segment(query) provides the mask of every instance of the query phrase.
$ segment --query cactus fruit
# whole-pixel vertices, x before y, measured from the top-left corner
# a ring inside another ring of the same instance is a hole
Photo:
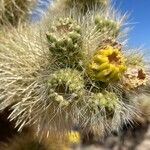
[[[97,30],[102,34],[103,34],[104,37],[111,38],[116,38],[118,36],[120,29],[120,25],[118,24],[119,23],[109,18],[107,18],[100,16],[96,16],[95,18],[95,22]]]
[[[87,70],[92,79],[99,81],[106,82],[108,82],[112,80],[116,80],[119,79],[123,72],[125,71],[126,67],[125,63],[125,59],[123,55],[120,50],[111,46],[106,46],[105,48],[98,50],[96,54],[93,57],[91,61],[88,66],[88,68]]]
[[[80,97],[83,93],[84,83],[83,79],[78,71],[70,69],[63,69],[55,72],[49,77],[48,83],[50,90],[50,97],[60,104],[62,106],[67,106],[74,100]]]
[[[48,34],[47,32],[47,39],[49,44],[49,48],[54,58],[57,58],[57,64],[58,62],[60,67],[64,67],[68,66],[69,67],[78,65],[79,64],[82,53],[82,49],[81,51],[82,45],[81,33],[81,29],[80,27],[75,21],[70,18],[59,18],[58,21],[54,22],[54,23],[49,32]]]

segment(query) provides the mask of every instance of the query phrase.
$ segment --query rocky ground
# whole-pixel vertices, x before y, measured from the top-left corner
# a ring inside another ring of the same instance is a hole
[[[124,128],[121,134],[119,135],[114,134],[110,136],[108,136],[105,140],[104,138],[104,142],[98,142],[94,144],[88,145],[86,144],[83,149],[84,150],[150,150],[150,124],[148,123],[147,123],[143,125],[138,125],[134,128]]]

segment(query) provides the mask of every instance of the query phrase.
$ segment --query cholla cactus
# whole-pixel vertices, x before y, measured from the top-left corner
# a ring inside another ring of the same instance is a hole
[[[68,106],[73,100],[78,99],[79,99],[81,95],[82,97],[84,85],[84,81],[82,77],[78,71],[69,69],[63,69],[65,70],[61,70],[57,71],[49,77],[48,86],[49,84],[50,92],[50,98],[53,99],[61,105],[64,106]],[[63,94],[63,95],[60,94],[64,93]]]
[[[75,9],[79,10],[80,12],[85,14],[88,10],[96,9],[100,8],[102,9],[106,7],[108,3],[108,0],[55,0],[57,1],[56,6],[56,10],[57,8],[58,7],[63,6],[63,8],[68,9],[72,8]]]
[[[104,37],[111,38],[116,38],[118,36],[120,28],[119,24],[115,21],[113,20],[110,19],[112,18],[106,18],[101,16],[97,16],[95,19],[95,23],[98,31],[104,34],[106,36]]]
[[[116,17],[117,13],[111,8],[105,8],[105,11],[97,7],[97,9],[89,10],[89,12],[77,13],[73,10],[68,13],[64,10],[55,14],[47,14],[46,19],[42,24],[44,30],[35,25],[34,29],[30,27],[14,29],[8,34],[2,33],[3,37],[0,37],[0,103],[0,111],[11,105],[12,111],[9,117],[10,120],[15,120],[20,131],[26,125],[37,125],[40,133],[43,129],[50,130],[59,130],[64,131],[72,129],[76,125],[83,131],[92,131],[99,135],[115,130],[119,130],[123,123],[132,122],[132,118],[138,115],[138,103],[133,97],[137,89],[135,87],[127,89],[122,83],[128,83],[130,88],[132,83],[125,78],[132,61],[134,57],[127,58],[128,54],[123,47],[123,43],[120,39],[122,34],[122,26],[124,17]],[[141,78],[148,78],[147,72],[139,72]],[[140,87],[147,86],[147,81]],[[141,66],[137,62],[136,67]],[[76,1],[74,3],[80,3]]]
[[[79,62],[82,55],[82,51],[81,49],[82,47],[81,32],[80,26],[73,20],[71,18],[67,18],[63,19],[64,18],[58,18],[60,19],[56,22],[54,22],[54,25],[50,27],[52,29],[47,34],[47,38],[50,46],[50,50],[52,53],[53,57],[57,58],[57,61],[60,67],[64,67],[68,66],[68,67],[73,65],[75,67]]]
[[[141,94],[135,97],[134,98],[139,102],[140,112],[141,112],[140,116],[139,116],[133,119],[137,120],[135,121],[141,124],[144,124],[150,121],[150,108],[149,110],[150,105],[150,101],[149,94],[141,93]]]
[[[36,1],[34,0],[23,0],[25,1],[17,0],[1,0],[0,3],[0,24],[9,24],[16,25],[21,22],[25,20],[26,20],[27,16],[28,13],[31,6],[31,4],[34,4],[32,3]]]
[[[88,0],[82,0],[78,1],[80,0],[76,0],[70,1],[72,0],[66,0],[67,2],[71,4],[74,3],[81,5],[82,5],[82,7],[88,6],[86,7],[91,7],[95,5],[106,5],[107,4],[107,0],[92,0],[94,1]]]

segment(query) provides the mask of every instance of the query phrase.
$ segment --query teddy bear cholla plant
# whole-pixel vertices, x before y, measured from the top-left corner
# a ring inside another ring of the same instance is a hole
[[[54,0],[57,2],[55,3],[54,4],[55,9],[75,9],[79,11],[76,13],[80,12],[84,14],[89,10],[98,9],[104,9],[109,3],[109,1],[107,0]]]
[[[46,16],[46,20],[43,24],[43,29],[36,27],[32,28],[32,27],[13,29],[8,34],[4,34],[0,39],[0,101],[1,99],[0,109],[2,110],[9,106],[12,106],[12,112],[9,117],[10,120],[15,120],[20,131],[25,125],[37,125],[39,132],[42,132],[43,128],[48,130],[46,134],[49,134],[49,130],[63,130],[63,131],[71,129],[76,125],[83,131],[89,132],[90,131],[94,132],[99,135],[102,135],[107,132],[113,130],[118,130],[122,125],[124,123],[130,122],[137,114],[137,102],[132,99],[133,92],[122,85],[125,74],[130,64],[127,63],[126,51],[123,50],[123,42],[121,42],[122,36],[123,35],[122,28],[124,17],[118,17],[117,13],[111,8],[106,8],[106,10],[94,9],[84,14],[76,15],[76,10],[71,10],[69,13],[64,10],[55,14],[51,15],[51,13]]]
[[[20,22],[24,22],[27,18],[29,11],[31,8],[31,7],[35,2],[35,0],[23,0],[25,1],[19,0],[1,0],[0,3],[0,24],[3,25],[8,25],[10,24],[15,26],[19,24]]]

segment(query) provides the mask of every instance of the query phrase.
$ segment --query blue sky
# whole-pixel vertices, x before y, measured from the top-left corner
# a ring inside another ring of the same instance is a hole
[[[129,45],[133,47],[137,47],[143,45],[145,50],[144,49],[145,53],[150,55],[150,0],[116,0],[116,7],[119,7],[122,12],[129,12],[130,14],[130,18],[129,16],[128,22],[132,24],[129,26],[134,28],[130,31],[128,38],[129,36]]]
[[[131,24],[129,25],[132,29],[129,34],[128,39],[129,37],[129,46],[134,47],[136,47],[143,46],[144,48],[145,53],[150,55],[150,0],[112,0],[112,2],[114,2],[117,8],[118,8],[123,12],[128,12],[130,15],[129,19],[126,21]],[[49,4],[51,0],[38,0],[38,6],[37,4],[38,9],[35,9],[32,14],[30,19],[34,22],[35,20],[35,22],[41,19],[42,15],[42,11],[47,9]]]

